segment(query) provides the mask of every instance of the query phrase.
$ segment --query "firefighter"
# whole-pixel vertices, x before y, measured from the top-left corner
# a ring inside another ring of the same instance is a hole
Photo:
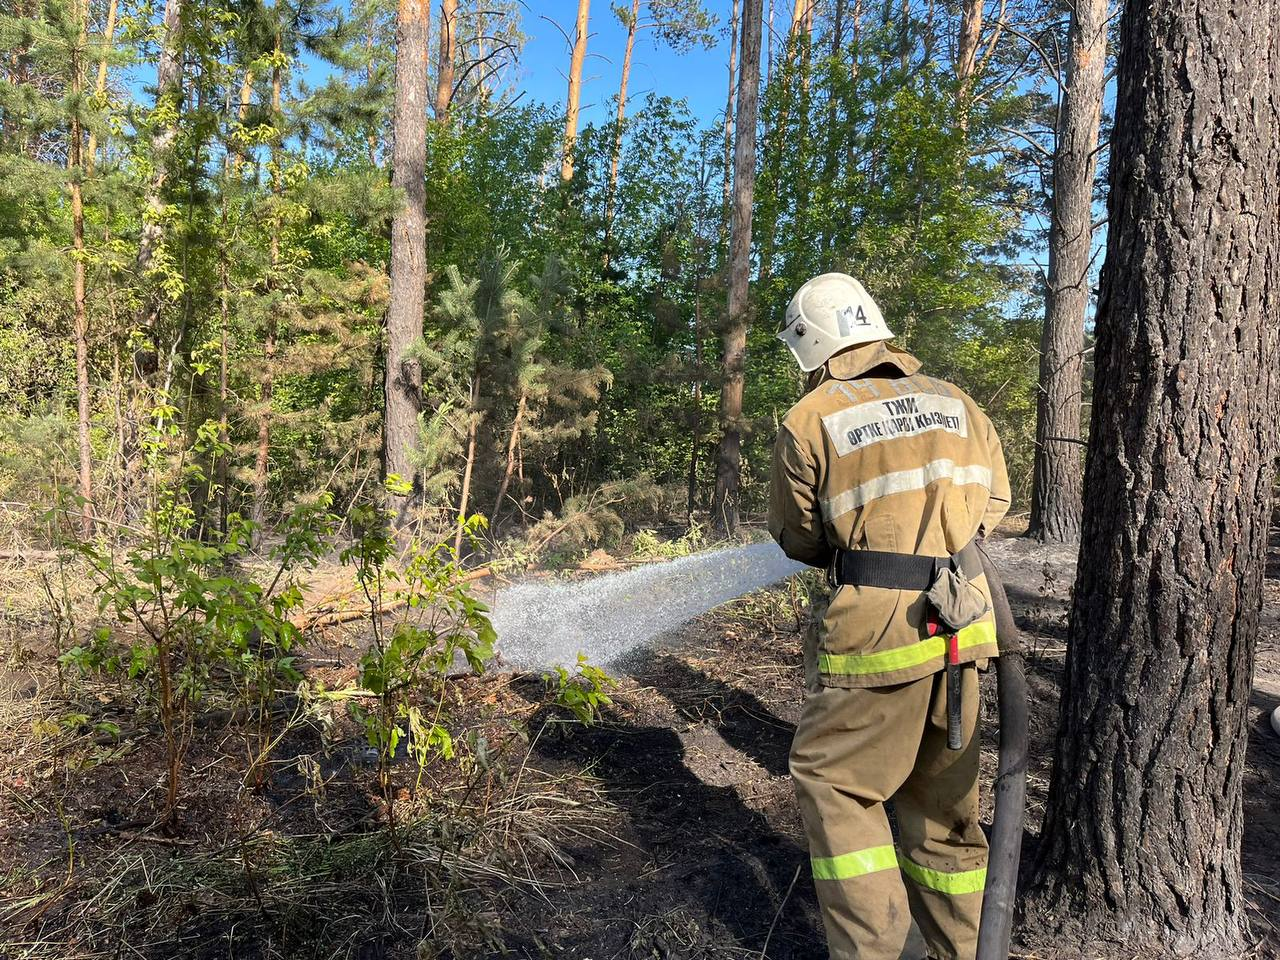
[[[789,557],[826,570],[831,594],[817,606],[805,643],[806,701],[791,749],[790,766],[810,846],[811,863],[832,959],[841,960],[899,960],[914,917],[935,960],[972,960],[975,954],[988,848],[978,813],[978,669],[998,653],[989,593],[975,543],[998,524],[1009,507],[1010,491],[999,439],[987,415],[957,386],[922,373],[920,360],[895,347],[879,308],[856,279],[831,272],[806,282],[790,301],[779,336],[809,376],[808,391],[781,423],[773,458],[769,530]],[[885,806],[891,800],[897,827],[896,842]]]

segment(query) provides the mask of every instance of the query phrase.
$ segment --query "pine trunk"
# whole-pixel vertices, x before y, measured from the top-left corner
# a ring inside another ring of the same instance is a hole
[[[620,158],[623,142],[623,132],[628,85],[635,40],[639,22],[640,0],[632,0],[632,3],[619,89],[616,116],[616,125],[610,160],[610,170],[606,197],[605,226],[606,233],[605,254],[605,268],[608,269],[610,257],[609,243],[612,227]]]
[[[1280,142],[1280,1],[1153,0],[1124,5],[1111,163],[1110,230],[1097,317],[1096,386],[1086,473],[1081,559],[1072,608],[1055,763],[1028,916],[1028,930],[1052,938],[1055,951],[1096,953],[1099,940],[1122,946],[1124,956],[1210,960],[1247,956],[1247,892],[1241,874],[1242,801],[1254,650],[1258,632],[1280,408]]]
[[[118,10],[118,0],[108,0],[108,5],[103,38],[103,51],[98,63],[95,87],[95,96],[100,99],[105,93],[108,70],[108,55],[113,46]],[[87,151],[85,158],[86,174],[91,176],[95,165],[98,145],[96,131],[90,130]]]
[[[750,279],[752,215],[756,169],[756,137],[760,64],[762,0],[743,0],[737,100],[735,115],[734,190],[731,227],[727,321],[723,336],[723,378],[720,407],[722,433],[717,458],[717,476],[712,508],[713,522],[730,533],[736,530],[739,515],[743,398],[747,334],[750,320],[749,285]]]
[[[1092,258],[1092,203],[1106,63],[1108,0],[1078,0],[1070,21],[1068,59],[1055,154],[1045,319],[1042,334],[1030,535],[1046,542],[1074,542],[1079,538],[1082,486],[1080,447],[1083,357],[1083,327],[1089,302],[1089,275]]]
[[[93,531],[93,503],[91,425],[91,399],[88,372],[88,322],[87,315],[84,213],[81,181],[83,156],[82,151],[83,132],[79,114],[79,99],[83,89],[83,68],[82,57],[87,35],[87,0],[73,0],[73,12],[79,24],[78,40],[71,53],[69,76],[74,110],[70,125],[67,166],[72,215],[74,261],[73,272],[73,289],[77,390],[78,492],[82,500],[80,525],[82,537],[89,538]]]
[[[404,197],[392,220],[390,276],[385,377],[384,470],[407,481],[416,475],[412,453],[417,449],[421,374],[418,363],[408,355],[412,345],[422,337],[426,274],[425,191],[427,82],[426,63],[427,22],[430,15],[430,0],[399,0],[397,29],[396,82],[392,184]],[[392,503],[399,524],[404,522],[414,495],[393,495]]]
[[[260,531],[265,520],[269,483],[269,462],[272,408],[274,389],[274,371],[278,332],[276,303],[270,307],[264,339],[264,360],[261,390],[261,405],[255,462],[252,520]],[[283,189],[283,176],[281,150],[283,138],[282,93],[281,67],[278,62],[272,68],[271,104],[273,129],[272,148],[272,190],[276,200],[276,208],[272,213],[272,220],[269,252],[270,264],[269,290],[279,290],[280,252],[280,220]],[[280,37],[277,35],[274,53],[278,58],[281,51]]]
[[[173,150],[177,135],[176,115],[182,96],[182,34],[183,0],[165,0],[163,20],[163,39],[156,77],[156,107],[168,106],[173,109],[175,119],[161,127],[154,135],[151,146],[152,173],[144,197],[145,212],[135,263],[135,272],[139,281],[143,280],[164,237],[165,188],[168,181]],[[158,307],[154,295],[142,297],[138,325],[146,330],[153,327]]]
[[[728,84],[723,129],[723,201],[726,224],[731,215],[732,187],[734,112],[734,105],[736,89],[736,61],[739,36],[740,5],[742,0],[733,0],[730,24],[730,41],[728,71]]]
[[[984,17],[985,0],[963,0],[957,47],[955,70],[958,83],[958,99],[961,128],[966,130],[973,84],[979,65],[979,53]]]
[[[506,453],[506,463],[502,480],[501,480],[490,519],[491,525],[495,523],[516,468],[516,452],[519,445],[522,426],[527,407],[528,396],[526,391],[522,389],[519,398],[516,412],[513,420]]]
[[[480,379],[478,371],[473,374],[469,398],[469,416],[464,471],[461,486],[458,518],[454,544],[455,556],[460,555],[470,498],[476,455],[479,420]]]
[[[571,58],[566,109],[566,124],[562,152],[561,181],[568,182],[573,178],[574,164],[573,152],[576,144],[583,65],[587,48],[589,11],[590,0],[578,0],[575,41]]]
[[[437,84],[434,108],[436,119],[442,121],[447,118],[453,96],[455,62],[456,58],[456,25],[458,4],[457,0],[442,0],[441,31],[437,72]],[[427,25],[424,29],[423,44],[425,50],[427,41],[425,30],[430,28],[429,0],[425,0],[428,7]]]

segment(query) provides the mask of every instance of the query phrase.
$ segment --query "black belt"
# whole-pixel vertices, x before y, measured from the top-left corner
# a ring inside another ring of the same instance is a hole
[[[829,572],[831,585],[869,586],[891,589],[927,591],[941,569],[951,568],[958,571],[969,579],[974,579],[983,573],[976,542],[971,542],[951,556],[938,557],[869,550],[837,550]]]

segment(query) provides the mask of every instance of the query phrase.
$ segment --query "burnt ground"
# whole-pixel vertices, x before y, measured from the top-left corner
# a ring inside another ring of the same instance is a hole
[[[287,697],[277,725],[286,730],[270,773],[261,785],[244,785],[248,728],[230,707],[205,710],[188,757],[189,791],[176,831],[153,830],[164,767],[153,726],[108,688],[80,689],[68,700],[54,690],[50,658],[14,632],[22,656],[10,656],[0,687],[0,727],[7,731],[0,773],[0,957],[519,957],[576,960],[714,960],[749,957],[818,960],[826,954],[785,759],[801,702],[799,599],[794,587],[780,587],[727,604],[614,670],[620,680],[602,720],[589,729],[570,722],[537,676],[504,674],[451,681],[449,699],[456,727],[484,740],[488,760],[435,768],[418,790],[407,761],[398,769],[399,822],[414,821],[399,852],[384,843],[387,812],[360,736],[343,714]],[[1033,845],[1048,783],[1074,553],[1009,538],[992,545],[1026,643],[1033,715],[1027,843]],[[1244,861],[1258,958],[1280,957],[1280,738],[1271,733],[1267,713],[1280,702],[1280,537],[1267,582],[1246,787]],[[306,672],[333,689],[353,680],[359,630],[329,633],[312,650]],[[119,740],[86,729],[57,735],[47,720],[70,709],[120,722]],[[985,731],[984,775],[995,771],[995,729]],[[993,684],[987,680],[986,717],[993,716]],[[1028,960],[1057,960],[1046,953],[1014,952]]]

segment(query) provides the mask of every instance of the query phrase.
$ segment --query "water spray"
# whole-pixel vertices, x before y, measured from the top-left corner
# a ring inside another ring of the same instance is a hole
[[[580,651],[598,663],[616,662],[665,633],[723,603],[775,583],[805,568],[769,542],[715,550],[582,581],[521,584],[499,591],[493,603],[492,620],[499,637],[499,652],[510,665],[527,670],[574,663]],[[1000,723],[1000,745],[988,868],[976,960],[1008,960],[1023,832],[1027,760],[1027,703],[1020,638],[1000,576],[985,551],[979,551],[990,589],[1002,655],[995,659]]]

